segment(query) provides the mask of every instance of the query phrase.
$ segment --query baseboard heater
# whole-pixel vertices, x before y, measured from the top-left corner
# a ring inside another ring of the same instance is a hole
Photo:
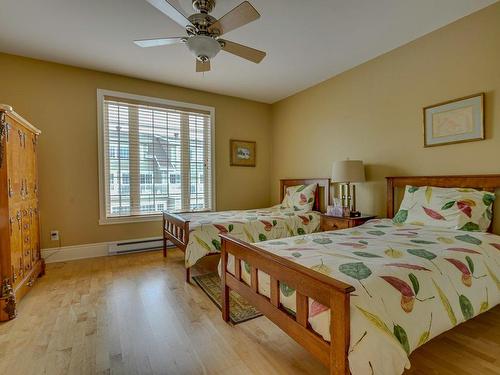
[[[138,252],[143,252],[161,249],[163,246],[163,240],[160,236],[159,238],[152,238],[140,240],[133,240],[111,243],[108,246],[108,255],[117,255],[133,253]],[[168,242],[166,247],[173,247],[174,245]]]

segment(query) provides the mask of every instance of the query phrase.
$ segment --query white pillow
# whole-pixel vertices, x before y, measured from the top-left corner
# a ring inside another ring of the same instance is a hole
[[[283,207],[290,208],[294,208],[296,211],[301,210],[305,210],[309,211],[312,210],[314,203],[316,190],[318,185],[316,183],[311,185],[299,185],[287,187],[284,198],[281,205]]]
[[[495,199],[495,194],[489,192],[472,189],[454,188],[443,188],[427,186],[419,187],[406,186],[404,197],[399,210],[392,221],[397,224],[406,223],[422,225],[427,225],[469,231],[479,231],[486,232],[490,226],[492,217],[492,205]]]

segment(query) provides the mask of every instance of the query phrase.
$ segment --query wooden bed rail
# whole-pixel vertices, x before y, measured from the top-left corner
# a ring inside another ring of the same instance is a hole
[[[349,369],[347,356],[350,342],[350,293],[356,289],[352,286],[324,275],[318,272],[234,238],[226,234],[221,234],[222,242],[222,265],[221,276],[222,298],[222,316],[225,321],[229,322],[229,290],[234,290],[254,306],[296,341],[307,349],[323,363],[330,368],[330,374],[339,375],[349,374]],[[331,343],[326,341],[311,329],[308,322],[309,314],[309,298],[314,300],[329,308],[331,312],[330,325]],[[296,310],[295,315],[291,314],[284,309],[280,302],[280,285],[283,283],[296,290]],[[258,276],[258,270],[270,276],[270,298],[259,293]],[[249,285],[241,279],[241,261],[245,261],[250,267],[251,281]],[[230,273],[227,267],[229,255],[234,256],[234,274]]]

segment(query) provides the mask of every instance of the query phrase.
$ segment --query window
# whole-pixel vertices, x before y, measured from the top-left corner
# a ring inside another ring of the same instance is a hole
[[[151,174],[141,174],[141,178],[140,176],[141,181],[141,185],[146,184],[152,184],[153,182],[153,175]]]
[[[104,224],[117,222],[156,219],[163,209],[174,212],[207,211],[214,209],[213,166],[213,126],[214,108],[206,107],[102,90],[98,90],[100,153],[100,222]]]
[[[123,145],[120,145],[120,153],[119,157],[122,159],[127,159],[129,156],[129,145],[125,144],[121,144]]]
[[[174,174],[170,175],[170,183],[173,184],[180,184],[181,182],[181,178],[180,174]]]
[[[109,147],[109,157],[112,159],[116,158],[117,150],[117,149],[116,145],[112,144],[110,144]]]
[[[129,180],[129,176],[128,173],[122,173],[121,182],[121,186],[125,185],[129,185],[130,184]]]

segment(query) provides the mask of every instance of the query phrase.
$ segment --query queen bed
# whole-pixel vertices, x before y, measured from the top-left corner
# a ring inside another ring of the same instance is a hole
[[[223,292],[222,313],[224,321],[229,319],[229,290],[235,290],[293,338],[329,367],[331,374],[400,374],[410,365],[408,357],[412,351],[434,337],[500,303],[500,236],[489,233],[494,194],[490,193],[500,186],[500,175],[480,176],[388,177],[388,195],[387,214],[394,219],[373,220],[359,227],[337,231],[317,233],[251,244],[245,243],[226,234],[222,235],[221,279]],[[395,191],[405,188],[405,195],[399,211],[395,214]],[[455,198],[447,199],[448,190],[439,188],[454,188]],[[459,228],[447,228],[445,224],[456,220]],[[484,190],[477,193],[470,188]]]
[[[219,234],[229,233],[235,238],[252,243],[314,232],[319,229],[320,217],[319,212],[324,212],[329,202],[330,190],[330,179],[324,178],[311,178],[307,179],[280,179],[280,205],[261,209],[195,213],[163,213],[163,255],[167,257],[167,242],[170,241],[185,253],[186,281],[190,282],[190,268],[203,257],[220,254],[221,244]]]

